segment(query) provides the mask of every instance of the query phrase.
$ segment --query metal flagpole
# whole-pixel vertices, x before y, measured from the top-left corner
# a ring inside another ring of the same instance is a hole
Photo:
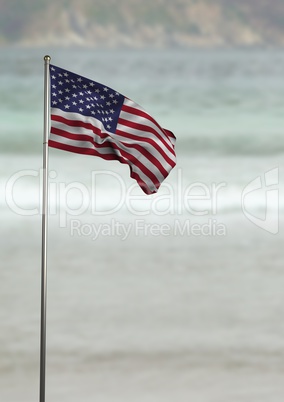
[[[49,72],[50,56],[45,56],[44,59],[44,122],[43,145],[43,176],[42,199],[42,244],[41,267],[41,314],[40,337],[40,389],[39,402],[45,402],[45,381],[46,373],[45,375],[46,367],[46,313],[47,291],[47,235],[48,201],[48,148],[49,126],[50,102],[50,81]]]

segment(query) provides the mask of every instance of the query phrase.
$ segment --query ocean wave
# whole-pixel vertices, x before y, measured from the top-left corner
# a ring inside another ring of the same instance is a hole
[[[177,154],[189,154],[202,155],[206,154],[246,156],[266,156],[276,155],[284,153],[284,139],[280,135],[270,136],[265,136],[247,135],[233,136],[232,135],[210,136],[194,136],[187,138],[178,138],[176,147],[177,151]]]

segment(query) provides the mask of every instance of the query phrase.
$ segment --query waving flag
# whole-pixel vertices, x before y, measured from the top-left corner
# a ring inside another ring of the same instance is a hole
[[[48,146],[76,153],[98,156],[107,160],[116,160],[129,165],[132,179],[133,177],[145,193],[150,194],[155,193],[176,163],[174,147],[175,139],[173,133],[163,128],[141,107],[131,100],[112,89],[106,86],[50,64],[51,94],[51,126],[49,142]]]

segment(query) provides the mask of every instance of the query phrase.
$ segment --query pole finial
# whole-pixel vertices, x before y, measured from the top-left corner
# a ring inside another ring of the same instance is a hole
[[[50,62],[51,58],[49,55],[45,55],[47,56],[44,56],[44,61],[49,62]]]

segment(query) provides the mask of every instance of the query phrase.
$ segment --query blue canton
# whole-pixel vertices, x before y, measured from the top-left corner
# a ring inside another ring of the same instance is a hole
[[[100,121],[108,131],[115,133],[119,116],[124,100],[124,96],[108,87],[91,80],[55,66],[50,65],[51,93],[51,107],[58,108],[65,112],[77,113],[86,116],[94,117]]]

